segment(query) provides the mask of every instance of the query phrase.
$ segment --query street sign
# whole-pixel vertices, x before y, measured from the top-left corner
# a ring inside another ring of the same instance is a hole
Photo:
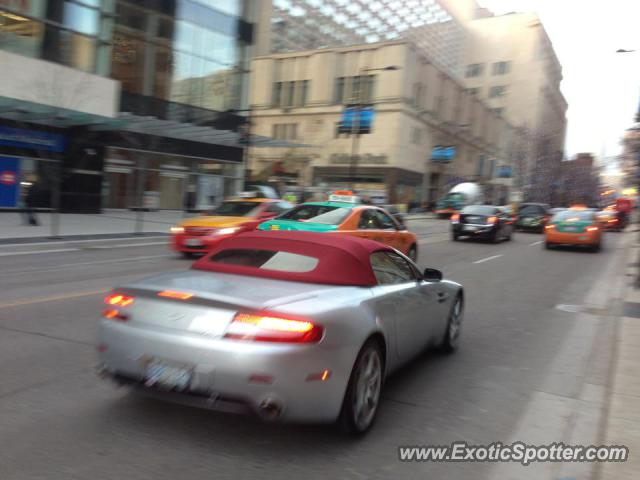
[[[439,163],[448,163],[452,161],[455,157],[456,153],[456,146],[436,146],[432,148],[431,157],[431,161]]]
[[[338,133],[349,133],[366,134],[371,132],[373,122],[375,115],[375,109],[371,106],[348,106],[343,110],[341,120],[338,129]]]

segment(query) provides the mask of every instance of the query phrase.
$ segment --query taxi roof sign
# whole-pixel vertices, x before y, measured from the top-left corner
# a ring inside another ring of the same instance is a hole
[[[354,195],[352,191],[348,190],[336,190],[333,194],[329,195],[329,201],[337,202],[352,203],[360,203],[360,199],[358,196]]]

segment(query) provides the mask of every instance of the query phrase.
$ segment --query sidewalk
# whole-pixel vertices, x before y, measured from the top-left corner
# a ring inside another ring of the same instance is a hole
[[[138,212],[123,210],[106,210],[101,214],[60,214],[58,236],[66,237],[102,235],[123,236],[132,235],[136,233],[165,235],[169,233],[169,228],[184,218],[194,215],[176,211],[141,212],[143,221],[141,230],[136,232],[136,218]],[[49,213],[37,213],[39,226],[26,226],[20,213],[8,212],[0,212],[0,242],[12,239],[19,241],[27,241],[31,239],[40,239],[45,240],[52,235],[51,223],[53,215]]]
[[[624,463],[611,463],[601,464],[599,479],[604,480],[634,480],[640,478],[640,292],[635,283],[637,278],[640,259],[640,244],[637,239],[638,222],[630,226],[630,234],[636,237],[631,242],[626,269],[623,273],[626,281],[626,294],[622,300],[621,313],[617,326],[617,334],[609,392],[608,410],[604,427],[603,444],[610,445],[623,445],[629,447],[629,460]]]

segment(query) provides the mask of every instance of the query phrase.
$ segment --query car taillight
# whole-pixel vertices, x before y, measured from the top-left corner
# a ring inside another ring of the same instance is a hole
[[[289,318],[272,315],[268,313],[237,313],[227,328],[224,337],[230,339],[265,342],[296,343],[316,343],[322,338],[323,328],[307,320]]]
[[[596,226],[589,226],[591,227],[587,227],[586,230],[590,232],[597,231],[600,229]]]
[[[491,216],[487,218],[487,223],[490,224],[495,224],[497,221],[498,220],[496,216]]]
[[[107,295],[104,300],[107,305],[114,306],[124,307],[130,305],[134,303],[134,297],[119,293],[118,292]]]
[[[556,226],[552,224],[550,225],[546,225],[545,228],[547,230],[553,230],[555,227]]]
[[[184,292],[169,290],[165,290],[157,293],[157,296],[165,298],[168,298],[180,300],[187,300],[193,297],[193,293]]]
[[[451,216],[451,222],[454,223],[458,223],[460,219],[460,215],[457,213],[456,213]]]

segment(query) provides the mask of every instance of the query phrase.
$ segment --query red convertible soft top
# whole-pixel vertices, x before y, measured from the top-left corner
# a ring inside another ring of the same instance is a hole
[[[233,274],[257,276],[274,279],[301,282],[335,285],[364,286],[372,286],[377,284],[370,262],[371,253],[379,251],[394,251],[391,247],[369,240],[341,234],[287,231],[251,231],[220,241],[212,251],[192,265],[193,269]],[[318,260],[317,265],[312,270],[304,272],[294,272],[268,269],[214,261],[211,258],[226,250],[254,250],[284,252],[312,257]]]

